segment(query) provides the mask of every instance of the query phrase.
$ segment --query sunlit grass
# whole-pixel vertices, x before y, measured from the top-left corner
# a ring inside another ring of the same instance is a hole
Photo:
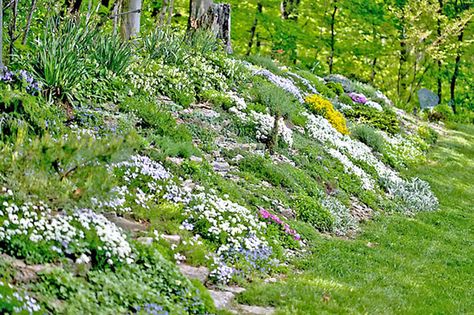
[[[411,218],[399,215],[380,216],[365,225],[362,233],[356,240],[322,239],[318,240],[311,256],[296,265],[302,272],[289,275],[285,281],[271,284],[255,283],[238,298],[244,303],[276,306],[279,314],[361,313],[378,314],[464,314],[474,311],[474,183],[474,126],[459,126],[449,132],[428,155],[428,162],[410,170],[408,175],[418,176],[430,182],[440,201],[440,208],[437,212],[421,213]]]

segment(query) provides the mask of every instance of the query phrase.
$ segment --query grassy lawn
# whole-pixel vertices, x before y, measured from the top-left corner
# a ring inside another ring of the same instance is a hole
[[[419,214],[411,218],[398,215],[380,216],[363,226],[363,231],[356,240],[344,240],[333,238],[321,238],[315,241],[313,254],[297,266],[301,272],[289,275],[286,280],[272,284],[254,283],[238,299],[244,303],[276,306],[279,314],[363,313],[378,314],[474,314],[474,126],[460,126],[441,139],[428,155],[428,163],[411,170],[409,175],[415,175],[430,182],[440,202],[440,211]]]

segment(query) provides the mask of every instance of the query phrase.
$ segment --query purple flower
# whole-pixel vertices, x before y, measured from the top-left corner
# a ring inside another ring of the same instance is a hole
[[[357,93],[352,92],[348,94],[351,99],[355,102],[359,103],[364,104],[367,102],[367,98],[362,94],[359,94]]]

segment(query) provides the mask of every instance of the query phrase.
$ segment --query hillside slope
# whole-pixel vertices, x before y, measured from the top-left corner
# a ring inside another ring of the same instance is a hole
[[[162,49],[146,45],[122,73],[113,67],[103,71],[100,57],[92,63],[97,76],[80,82],[69,90],[56,86],[42,77],[40,60],[32,66],[34,75],[22,70],[10,71],[2,77],[2,145],[0,212],[1,274],[8,284],[0,285],[3,311],[107,314],[111,313],[200,314],[217,312],[205,284],[215,298],[229,284],[245,286],[260,279],[274,281],[303,268],[323,269],[319,255],[330,261],[339,256],[331,248],[341,251],[340,262],[348,265],[352,259],[345,259],[344,248],[371,239],[372,227],[385,221],[388,231],[403,228],[400,218],[438,209],[438,201],[428,183],[409,174],[407,168],[425,161],[425,155],[443,128],[431,125],[394,108],[391,101],[373,87],[336,75],[320,78],[308,72],[285,69],[261,57],[242,62],[197,42],[176,54],[165,54]],[[276,305],[294,311],[288,304],[296,301],[278,298],[278,289],[252,295],[261,287],[256,286],[242,295],[241,302]],[[310,269],[300,280],[316,281]],[[361,224],[376,219],[361,236]],[[231,308],[233,293],[228,300],[217,307]],[[236,307],[242,312],[252,312],[241,305]],[[178,271],[177,263],[182,272],[194,279],[189,280]],[[261,302],[271,295],[275,302]],[[374,239],[375,248],[382,242]]]

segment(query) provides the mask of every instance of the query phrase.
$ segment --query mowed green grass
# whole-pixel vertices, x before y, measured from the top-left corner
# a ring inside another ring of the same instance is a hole
[[[298,263],[297,267],[300,271],[289,275],[285,280],[270,284],[254,283],[238,299],[243,303],[276,306],[278,314],[322,314],[326,313],[351,314],[474,314],[474,126],[459,126],[438,142],[428,155],[428,162],[409,171],[409,175],[415,175],[430,182],[440,202],[440,211],[419,214],[413,217],[398,215],[381,215],[362,227],[363,232],[354,241],[322,237],[314,242],[314,254]]]

